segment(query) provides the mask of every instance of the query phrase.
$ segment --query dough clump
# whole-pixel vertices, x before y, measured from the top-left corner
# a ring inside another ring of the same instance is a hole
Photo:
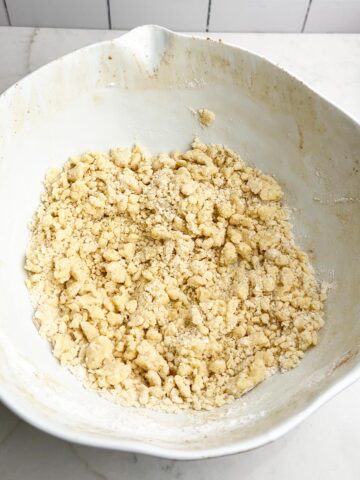
[[[188,151],[148,156],[138,145],[131,148],[115,148],[108,153],[88,153],[69,160],[61,170],[51,170],[46,178],[40,206],[31,225],[31,238],[26,257],[27,283],[36,306],[34,320],[41,334],[49,340],[55,357],[64,365],[84,369],[86,385],[124,405],[143,406],[175,411],[179,409],[209,409],[220,406],[243,395],[277,370],[284,371],[296,367],[308,348],[317,344],[319,330],[323,325],[324,291],[317,282],[307,255],[295,244],[287,212],[282,203],[283,191],[274,178],[246,165],[236,153],[222,145],[205,145],[196,138]]]
[[[199,109],[197,112],[199,121],[202,127],[207,127],[214,123],[216,117],[214,112],[211,111],[207,109]]]

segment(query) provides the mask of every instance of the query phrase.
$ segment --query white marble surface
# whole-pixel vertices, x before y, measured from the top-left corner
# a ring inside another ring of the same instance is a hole
[[[359,448],[360,444],[360,381],[324,406],[301,425],[277,442],[248,453],[210,460],[182,462],[163,460],[146,456],[100,450],[74,445],[49,436],[27,425],[0,404],[0,480],[73,480],[97,479],[110,480],[140,479],[145,480],[178,479],[183,480],[277,479],[308,480],[358,480],[360,476]],[[257,52],[286,68],[360,121],[360,35],[289,35],[231,34],[210,34]],[[31,71],[57,57],[87,44],[119,35],[117,31],[84,31],[0,27],[0,92]]]

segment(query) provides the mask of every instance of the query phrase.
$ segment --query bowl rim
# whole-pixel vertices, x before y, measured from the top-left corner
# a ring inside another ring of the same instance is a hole
[[[322,406],[342,391],[357,381],[360,377],[360,364],[358,364],[341,379],[336,382],[324,392],[315,397],[306,408],[291,417],[283,420],[277,425],[266,432],[258,435],[249,440],[240,440],[227,445],[205,448],[171,448],[153,445],[144,441],[136,440],[132,441],[128,440],[97,438],[88,433],[76,432],[62,426],[55,426],[53,422],[43,418],[38,412],[30,413],[16,403],[10,392],[0,392],[0,401],[20,418],[39,430],[58,438],[75,444],[103,449],[149,455],[171,460],[192,460],[207,459],[241,453],[259,448],[275,441],[293,429]]]

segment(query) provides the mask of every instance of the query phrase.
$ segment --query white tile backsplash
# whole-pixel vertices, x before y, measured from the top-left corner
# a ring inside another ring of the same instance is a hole
[[[309,0],[212,0],[211,5],[211,9],[209,31],[256,32],[300,32],[302,28],[308,6]]]
[[[178,31],[206,31],[208,8],[208,0],[110,0],[110,7],[112,28],[123,29],[128,29],[145,24],[157,24]]]
[[[360,0],[313,0],[310,9],[305,29],[305,32],[327,32],[360,33]]]
[[[5,6],[3,0],[0,0],[0,26],[5,26],[9,25],[6,13]]]
[[[29,26],[69,28],[106,29],[110,26],[115,29],[127,30],[143,24],[157,24],[179,31],[206,31],[207,27],[212,32],[301,32],[303,28],[305,32],[317,32],[360,33],[360,0],[0,0],[0,26],[9,25],[5,4],[7,6],[11,26]],[[208,19],[209,4],[211,4],[210,14]],[[308,15],[305,23],[307,10]]]
[[[108,28],[108,19],[107,0],[6,0],[11,24],[18,26],[60,27],[69,28]]]

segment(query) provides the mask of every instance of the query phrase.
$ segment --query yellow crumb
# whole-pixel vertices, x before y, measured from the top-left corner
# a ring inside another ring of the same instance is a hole
[[[196,111],[198,112],[197,113],[200,124],[204,127],[207,127],[214,123],[216,117],[214,112],[211,111],[207,109],[200,109]]]
[[[33,221],[31,239],[26,258],[27,284],[37,301],[34,320],[42,335],[50,341],[54,354],[63,365],[84,367],[86,374],[86,383],[96,390],[109,393],[121,404],[167,409],[211,409],[238,398],[276,370],[295,368],[307,349],[317,343],[317,333],[323,325],[323,305],[325,294],[318,284],[308,258],[295,244],[287,213],[282,204],[283,191],[274,178],[246,165],[236,153],[221,145],[207,145],[195,140],[187,152],[163,153],[154,157],[147,155],[137,146],[131,149],[117,148],[107,153],[89,153],[69,160],[61,171],[53,171],[47,177],[41,203]],[[216,117],[203,110],[208,125]]]

